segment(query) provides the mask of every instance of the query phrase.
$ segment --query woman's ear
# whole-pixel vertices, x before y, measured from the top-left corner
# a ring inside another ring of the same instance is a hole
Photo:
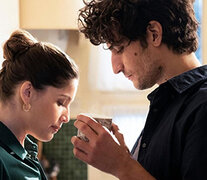
[[[33,87],[31,83],[32,82],[27,81],[23,82],[23,83],[20,88],[20,97],[24,105],[25,104],[30,104],[30,100],[32,95]]]
[[[157,21],[150,21],[147,27],[147,39],[149,44],[150,42],[153,46],[157,47],[161,45],[162,41],[162,28],[161,24]]]

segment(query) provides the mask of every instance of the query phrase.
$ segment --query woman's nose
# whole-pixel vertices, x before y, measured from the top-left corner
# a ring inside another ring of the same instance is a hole
[[[68,109],[66,113],[65,111],[63,115],[62,113],[61,120],[63,123],[68,123],[70,118],[70,114]]]

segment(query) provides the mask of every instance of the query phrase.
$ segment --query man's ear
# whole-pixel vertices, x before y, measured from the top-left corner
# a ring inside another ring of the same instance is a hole
[[[154,46],[157,47],[161,45],[162,41],[162,28],[161,24],[157,21],[150,21],[147,27],[147,35],[148,43],[150,43]]]
[[[30,81],[27,81],[23,82],[23,83],[20,88],[20,96],[23,103],[23,104],[27,104],[30,103],[30,100],[32,96],[33,87]]]

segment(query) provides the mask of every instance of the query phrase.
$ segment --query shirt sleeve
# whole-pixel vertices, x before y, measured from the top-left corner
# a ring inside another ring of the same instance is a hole
[[[193,118],[193,123],[187,127],[185,128],[189,128],[187,132],[186,138],[184,142],[183,157],[181,167],[181,171],[183,178],[183,180],[197,180],[195,179],[203,180],[207,180],[207,103],[200,105],[191,117],[191,123]]]

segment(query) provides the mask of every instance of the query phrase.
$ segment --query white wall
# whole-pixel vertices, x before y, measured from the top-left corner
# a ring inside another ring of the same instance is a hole
[[[9,37],[12,31],[13,31],[19,27],[19,4],[18,0],[0,0],[0,43],[1,47],[5,40],[7,40]],[[3,57],[2,48],[1,48],[0,49],[0,68],[3,61]]]
[[[100,170],[93,168],[95,167],[89,166],[88,167],[88,180],[117,180],[119,179],[109,174],[103,173],[105,172],[99,171]]]
[[[207,1],[205,0],[203,0],[203,7],[202,14],[203,12],[202,21],[202,59],[204,64],[207,64]]]

